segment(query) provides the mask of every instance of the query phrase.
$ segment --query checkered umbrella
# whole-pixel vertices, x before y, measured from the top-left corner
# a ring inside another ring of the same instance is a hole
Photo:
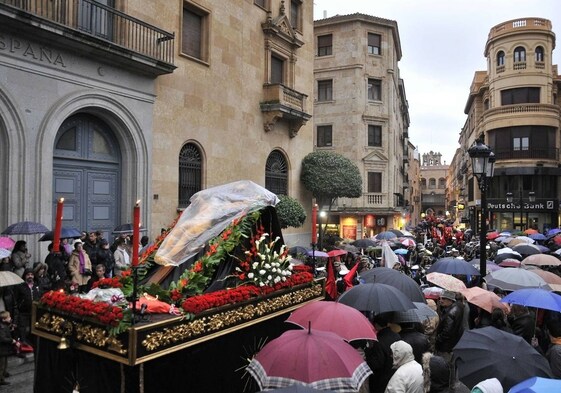
[[[24,235],[44,233],[50,230],[42,224],[34,222],[28,221],[23,221],[11,225],[2,232],[3,235],[16,235],[14,234]]]
[[[302,384],[309,387],[321,390],[329,389],[339,392],[356,392],[367,379],[372,372],[357,350],[347,343],[335,333],[309,329],[303,330],[289,330],[267,344],[261,350],[251,361],[247,367],[247,371],[257,382],[261,390],[287,387],[296,384]]]

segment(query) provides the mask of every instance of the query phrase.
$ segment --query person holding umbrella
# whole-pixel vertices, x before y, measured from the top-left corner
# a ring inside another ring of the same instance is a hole
[[[18,240],[14,246],[11,257],[13,268],[14,273],[21,277],[26,268],[32,268],[31,261],[31,254],[28,253],[26,241],[22,240]]]
[[[462,305],[457,304],[455,293],[450,291],[444,291],[440,296],[439,302],[441,307],[441,312],[439,324],[437,330],[435,344],[436,354],[445,358],[448,362],[452,362],[452,352],[454,347],[461,338],[464,331],[463,324],[463,317],[464,309]]]

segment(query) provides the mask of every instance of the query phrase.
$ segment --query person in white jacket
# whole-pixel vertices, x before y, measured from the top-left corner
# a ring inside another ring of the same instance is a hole
[[[393,366],[396,370],[389,382],[384,393],[423,393],[423,374],[422,367],[419,363],[415,361],[412,347],[404,341],[400,340],[393,343],[390,347],[392,351]]]

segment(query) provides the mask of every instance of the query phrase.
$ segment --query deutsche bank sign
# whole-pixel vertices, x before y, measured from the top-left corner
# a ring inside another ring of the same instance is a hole
[[[492,200],[488,200],[487,207],[490,211],[505,212],[517,212],[523,210],[529,212],[536,211],[554,211],[558,210],[558,206],[559,204],[557,200],[545,200],[533,202],[529,202],[523,201],[521,206],[520,201],[516,202],[505,202],[498,199],[494,199]]]

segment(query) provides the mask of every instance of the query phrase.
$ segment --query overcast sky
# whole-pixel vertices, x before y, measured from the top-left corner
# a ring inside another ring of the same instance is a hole
[[[559,39],[561,35],[561,0],[314,0],[314,19],[322,19],[325,11],[327,17],[350,14],[358,12],[397,21],[403,54],[399,66],[405,86],[411,121],[409,132],[410,140],[418,149],[420,154],[432,151],[441,152],[448,165],[458,147],[459,133],[466,120],[464,110],[475,71],[486,71],[486,60],[483,54],[489,31],[494,26],[512,19],[527,17],[537,17],[549,19],[557,36],[557,48],[553,52],[553,64],[561,64],[561,51]]]

